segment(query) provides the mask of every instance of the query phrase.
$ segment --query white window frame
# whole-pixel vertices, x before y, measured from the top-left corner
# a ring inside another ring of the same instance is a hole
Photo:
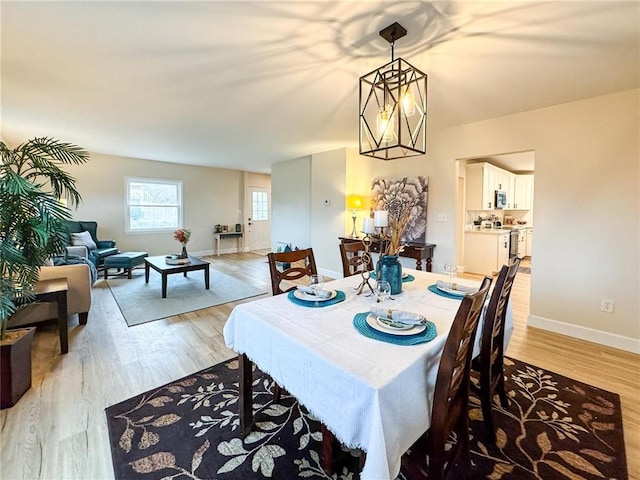
[[[179,180],[152,178],[138,177],[125,177],[125,189],[124,208],[125,234],[138,234],[161,233],[172,232],[179,228],[183,228],[183,182]],[[158,184],[169,185],[177,187],[178,193],[178,203],[176,206],[178,209],[177,227],[150,228],[142,229],[131,229],[130,206],[140,206],[140,204],[130,205],[130,186],[133,182],[137,183]]]

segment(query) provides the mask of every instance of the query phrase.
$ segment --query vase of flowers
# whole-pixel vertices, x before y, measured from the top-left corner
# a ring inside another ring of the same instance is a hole
[[[186,245],[189,241],[191,234],[191,230],[182,228],[175,231],[174,234],[174,239],[181,243],[182,247],[182,250],[178,257],[178,258],[183,259],[189,258],[189,256],[186,249]]]

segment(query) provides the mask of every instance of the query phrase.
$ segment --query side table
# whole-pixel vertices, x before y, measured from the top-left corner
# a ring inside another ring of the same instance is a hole
[[[60,279],[41,280],[35,286],[36,296],[36,300],[44,302],[56,302],[58,311],[58,325],[60,341],[61,354],[68,354],[68,341],[67,296],[68,286],[66,278],[58,278]]]

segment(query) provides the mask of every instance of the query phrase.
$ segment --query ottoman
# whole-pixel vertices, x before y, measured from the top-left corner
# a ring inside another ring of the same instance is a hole
[[[108,269],[110,268],[127,269],[127,278],[130,279],[132,278],[131,272],[134,267],[143,263],[144,262],[144,258],[148,256],[148,252],[124,252],[109,256],[104,259],[104,279],[106,280],[108,276]]]

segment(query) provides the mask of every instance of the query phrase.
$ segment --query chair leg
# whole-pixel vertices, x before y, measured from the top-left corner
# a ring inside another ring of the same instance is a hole
[[[335,437],[331,431],[327,429],[325,425],[321,423],[322,438],[323,436],[321,451],[321,457],[322,465],[325,471],[329,476],[333,475],[333,445]]]
[[[496,436],[494,426],[492,414],[492,398],[490,386],[482,389],[481,394],[481,401],[483,418],[488,439],[494,445],[496,441]]]
[[[504,373],[501,373],[499,379],[497,383],[496,389],[498,393],[500,400],[501,406],[506,409],[508,407],[509,403],[508,397],[506,393],[504,379]]]
[[[81,312],[78,314],[79,320],[79,324],[83,325],[87,324],[88,318],[88,312]]]
[[[282,391],[281,387],[276,383],[274,383],[273,396],[273,401],[276,403],[280,402]]]

